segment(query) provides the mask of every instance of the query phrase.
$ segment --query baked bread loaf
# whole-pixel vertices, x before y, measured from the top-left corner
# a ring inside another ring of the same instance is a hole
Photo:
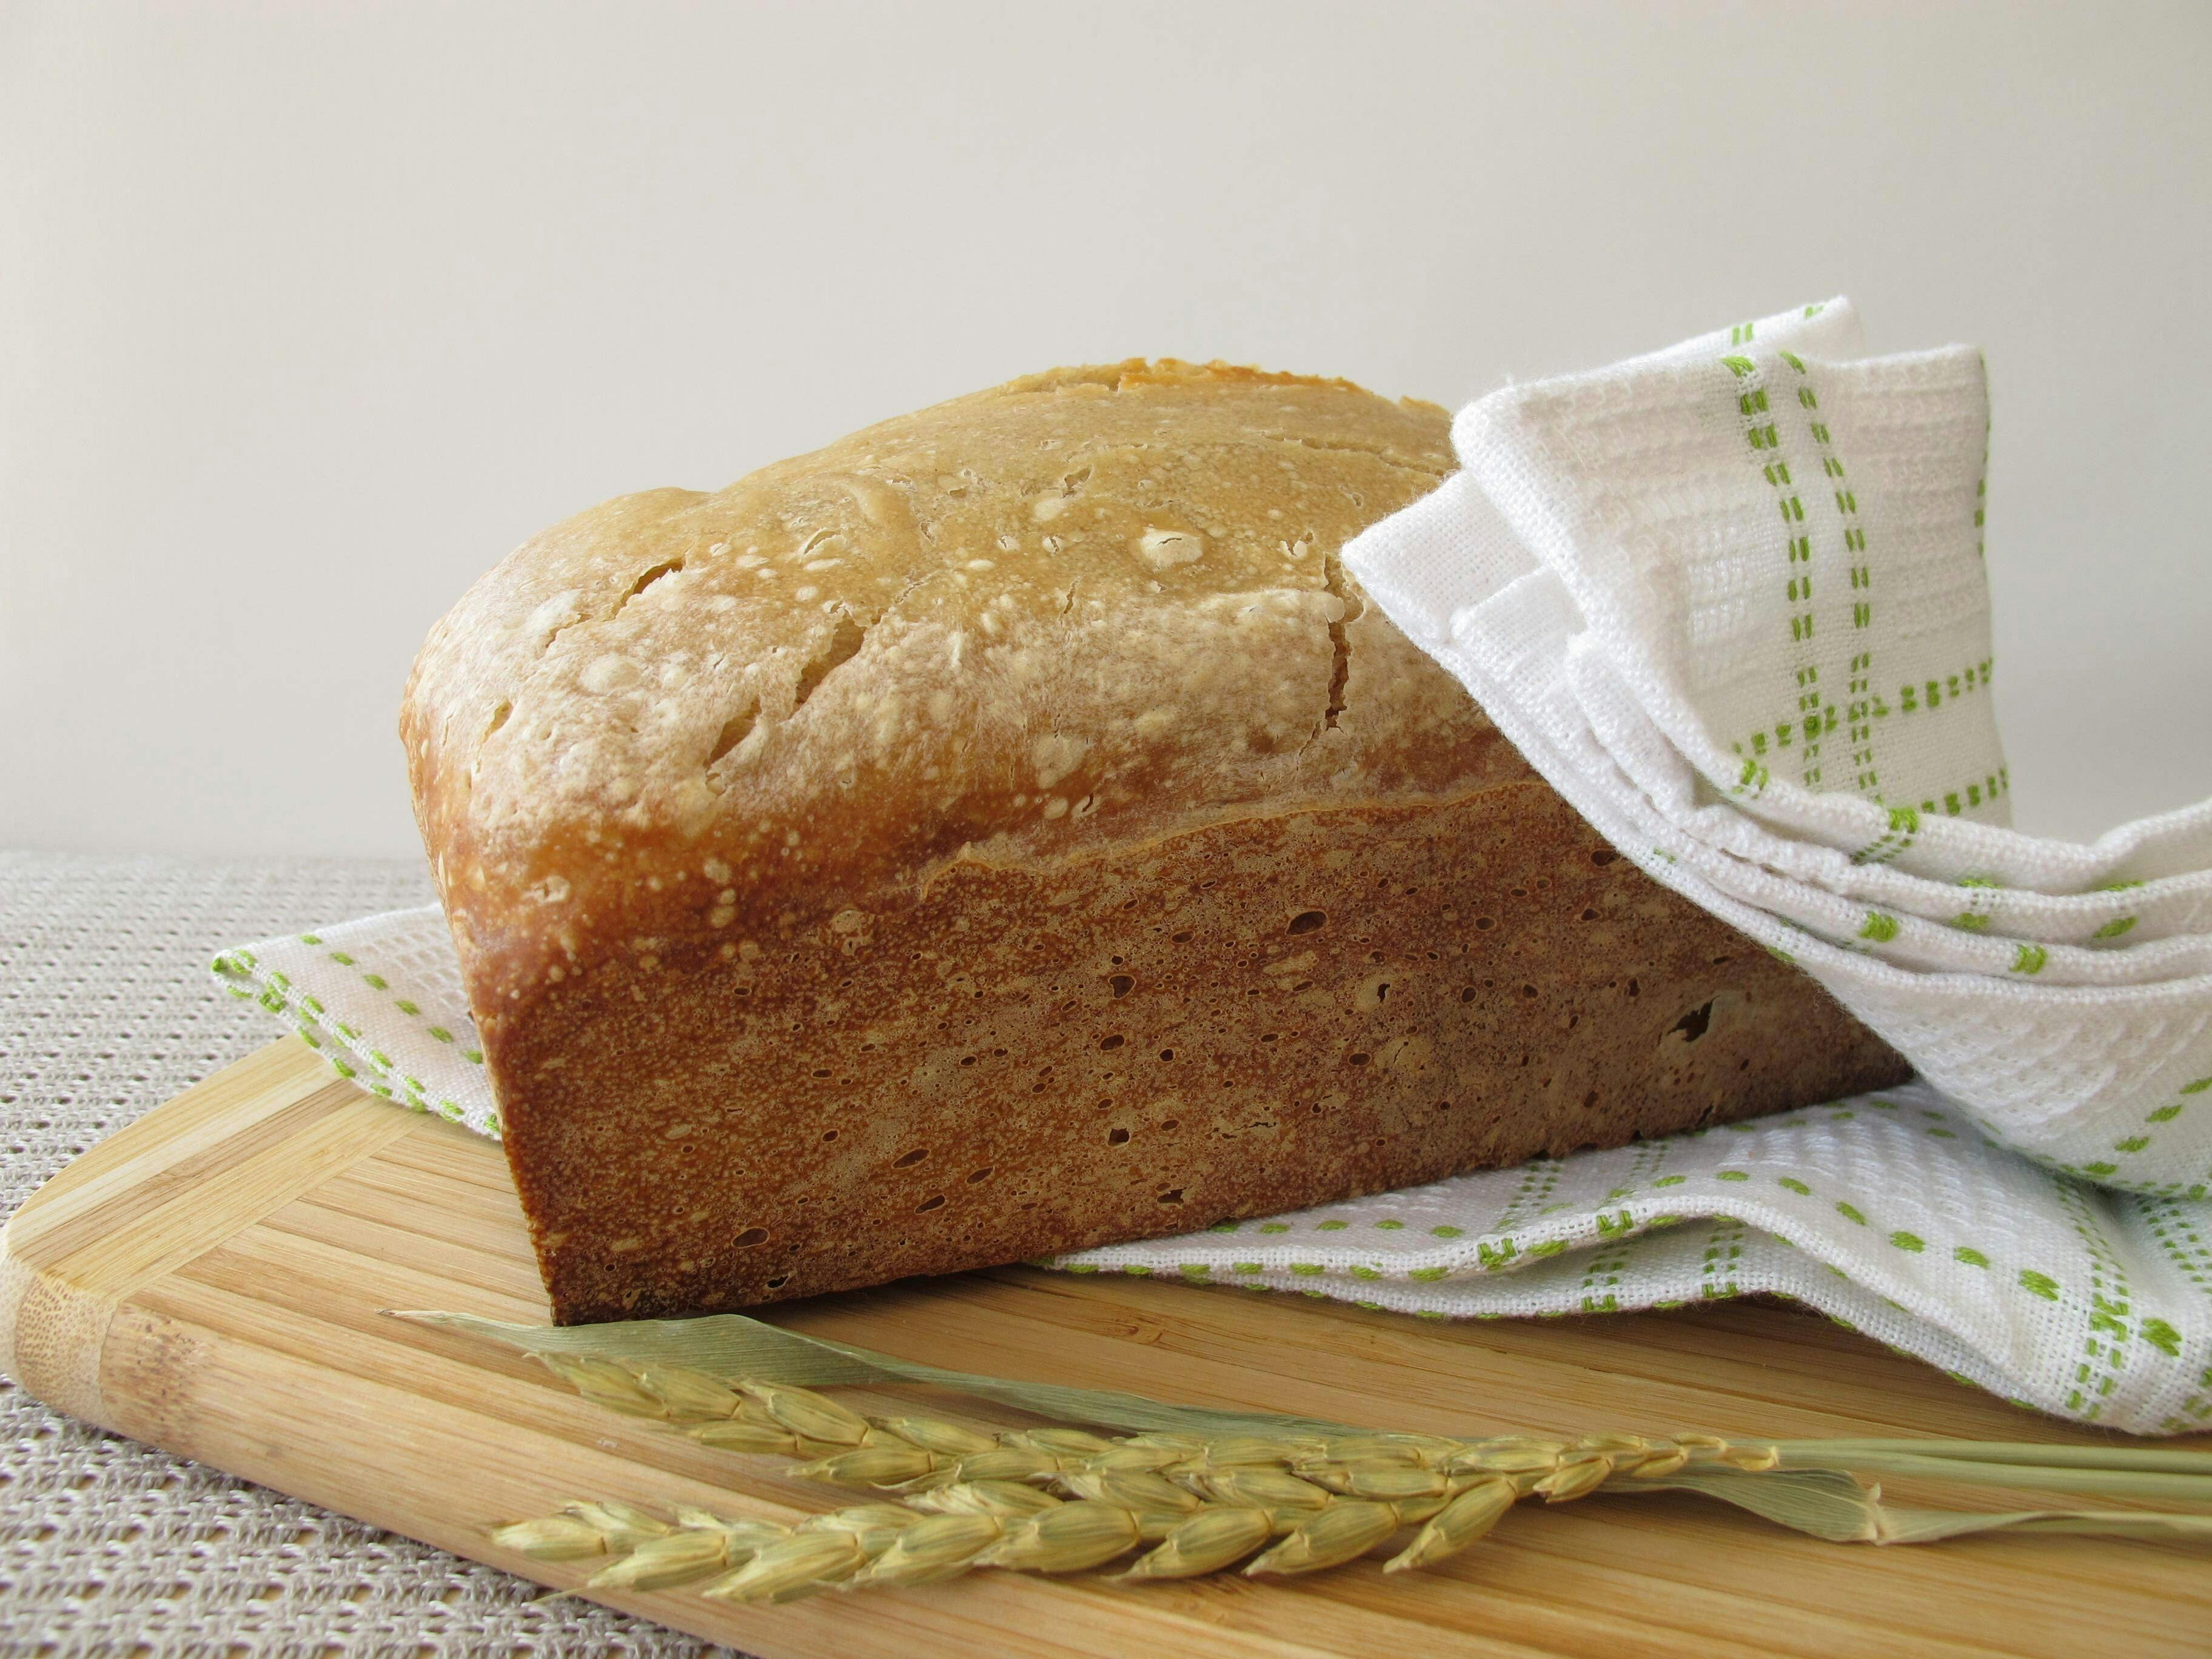
[[[618,498],[544,532],[478,582],[428,639],[401,718],[418,817],[453,932],[520,1192],[557,1318],[568,1322],[728,1308],[1201,1226],[1894,1085],[1907,1068],[1817,986],[1620,860],[1529,769],[1461,690],[1364,599],[1337,558],[1349,536],[1435,487],[1453,466],[1444,411],[1330,381],[1170,362],[1053,371],[883,423],[710,495],[668,489]]]

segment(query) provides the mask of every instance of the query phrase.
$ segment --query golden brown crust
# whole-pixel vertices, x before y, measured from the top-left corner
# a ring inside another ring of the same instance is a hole
[[[1737,1118],[1903,1080],[1901,1063],[1812,982],[1619,860],[1548,787],[1528,781],[1432,806],[1358,807],[1235,821],[1062,871],[958,864],[926,894],[777,936],[728,973],[694,949],[646,973],[615,962],[505,1052],[532,1104],[508,1141],[557,1316],[567,1322],[672,1315],[805,1295],[1211,1224]]]
[[[1595,843],[1450,679],[1364,601],[1335,556],[1352,533],[1429,490],[1452,466],[1443,411],[1328,381],[1212,365],[1134,362],[1044,374],[878,425],[709,495],[668,489],[612,501],[538,537],[477,585],[424,646],[401,718],[416,800],[557,1311],[566,1318],[724,1305],[1157,1232],[1893,1080],[1895,1060],[1811,987],[1621,863],[1590,865]],[[1467,928],[1508,866],[1589,895],[1567,915],[1536,901],[1514,948],[1539,1012],[1476,994],[1449,1007],[1341,1010],[1367,981],[1494,945]],[[1172,913],[1192,919],[1188,950],[1128,977],[1159,1072],[1091,1077],[1077,1016]],[[1649,1009],[1687,997],[1730,1013],[1675,1085],[1660,1086]],[[1652,989],[1618,1042],[1582,1026],[1589,974]],[[1314,910],[1316,975],[1293,992],[1267,975],[1291,916]],[[905,1192],[933,1157],[994,1171],[923,1210]],[[1587,1079],[1570,1103],[1500,1066],[1498,1044],[1534,1018],[1516,1049],[1543,1078]],[[911,1166],[877,1158],[884,1138],[927,1149]],[[1002,1038],[952,1054],[987,1011]],[[1131,1130],[1109,1157],[1087,1111]],[[1244,1127],[1276,1123],[1261,1158]]]
[[[418,661],[402,717],[418,811],[471,976],[486,1000],[521,1006],[601,953],[724,913],[738,938],[757,907],[779,915],[793,890],[857,893],[981,845],[1006,858],[1078,856],[1261,805],[1431,795],[1462,781],[1460,749],[1488,727],[1462,692],[1358,598],[1333,555],[1355,530],[1430,489],[1452,464],[1441,410],[1391,404],[1342,384],[1171,363],[1059,372],[885,422],[710,495],[664,489],[611,501],[544,534],[488,574],[434,632]]]

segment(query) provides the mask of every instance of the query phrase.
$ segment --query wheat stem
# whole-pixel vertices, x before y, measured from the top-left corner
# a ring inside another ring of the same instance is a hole
[[[570,1502],[554,1514],[492,1529],[492,1541],[538,1561],[603,1561],[587,1582],[595,1589],[695,1588],[709,1597],[770,1606],[830,1588],[934,1583],[983,1567],[1054,1573],[1083,1571],[1143,1552],[1121,1577],[1136,1581],[1194,1577],[1243,1565],[1249,1575],[1301,1573],[1341,1565],[1413,1528],[1386,1571],[1428,1567],[1475,1543],[1523,1499],[1568,1503],[1595,1492],[1686,1488],[1719,1497],[1802,1531],[1839,1540],[1912,1542],[1998,1528],[2174,1538],[2212,1536],[2212,1516],[2063,1510],[1992,1514],[1888,1507],[1857,1476],[1886,1473],[1982,1486],[2080,1491],[2116,1498],[2212,1498],[2212,1454],[1954,1441],[1730,1442],[1711,1435],[1453,1437],[1373,1433],[1193,1434],[1156,1431],[1113,1438],[1069,1427],[988,1432],[925,1416],[866,1417],[808,1388],[604,1358],[544,1353],[544,1363],[585,1397],[623,1414],[663,1421],[714,1447],[805,1459],[793,1473],[836,1486],[880,1490],[902,1500],[851,1504],[788,1527],[681,1508],[668,1520],[618,1501]]]

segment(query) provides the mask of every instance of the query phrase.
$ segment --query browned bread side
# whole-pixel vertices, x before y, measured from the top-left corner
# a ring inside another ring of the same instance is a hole
[[[722,1308],[1192,1227],[1893,1084],[1903,1066],[1814,985],[1616,859],[1530,770],[1458,688],[1363,599],[1335,555],[1357,530],[1430,489],[1452,465],[1443,412],[1334,383],[1190,365],[1134,363],[1044,374],[884,423],[708,496],[671,490],[620,499],[556,527],[480,581],[425,645],[402,714],[415,791],[556,1316],[567,1321]]]

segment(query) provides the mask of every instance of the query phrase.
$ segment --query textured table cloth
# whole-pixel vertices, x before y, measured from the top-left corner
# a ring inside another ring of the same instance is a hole
[[[574,1598],[547,1598],[538,1586],[63,1418],[0,1379],[0,1654],[191,1656],[516,1654],[693,1656],[728,1651]],[[269,861],[250,866],[80,859],[0,852],[0,1215],[76,1156],[141,1114],[270,1040],[266,1017],[222,995],[205,970],[212,952],[239,939],[427,899],[428,875],[413,863]]]

